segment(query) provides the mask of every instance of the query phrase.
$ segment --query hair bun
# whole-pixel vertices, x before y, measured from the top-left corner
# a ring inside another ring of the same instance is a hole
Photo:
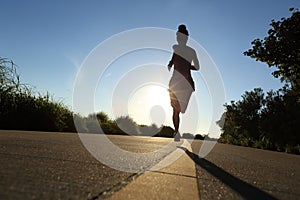
[[[183,24],[182,24],[178,26],[178,32],[179,32],[188,36],[189,34],[187,30],[185,25]]]

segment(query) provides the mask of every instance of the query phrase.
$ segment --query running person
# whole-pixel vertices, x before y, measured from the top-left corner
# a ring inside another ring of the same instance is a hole
[[[169,92],[171,103],[172,108],[173,106],[173,124],[175,129],[174,138],[175,141],[180,141],[180,137],[179,128],[180,119],[179,115],[181,111],[181,113],[185,113],[188,103],[192,93],[195,89],[194,82],[191,75],[191,70],[199,70],[199,62],[196,53],[194,49],[186,45],[188,38],[189,34],[187,30],[185,25],[181,24],[183,25],[179,25],[178,30],[176,34],[176,38],[178,43],[179,44],[173,45],[173,54],[168,66],[169,71],[174,66],[173,73],[169,83]]]

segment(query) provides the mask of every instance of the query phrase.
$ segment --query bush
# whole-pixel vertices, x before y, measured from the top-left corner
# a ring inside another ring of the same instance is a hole
[[[21,84],[19,75],[17,74],[16,65],[8,59],[0,58],[0,129],[28,130],[41,131],[62,131],[86,133],[99,133],[101,127],[104,133],[109,134],[123,134],[167,137],[173,137],[174,131],[171,127],[163,126],[159,128],[154,124],[150,126],[142,125],[138,125],[133,119],[128,116],[124,116],[120,117],[115,120],[111,120],[106,113],[102,112],[90,114],[86,117],[83,117],[70,111],[62,102],[58,102],[51,99],[49,93],[45,95],[37,94],[27,85]],[[76,128],[74,122],[76,122]]]
[[[189,133],[183,133],[182,136],[182,138],[189,139],[194,139],[195,136],[193,134]]]
[[[200,135],[201,134],[196,134],[195,137],[195,139],[200,140],[204,140],[204,136]]]
[[[51,131],[75,131],[75,127],[73,121],[73,113],[60,102],[56,102],[50,99],[50,95],[48,93],[45,95],[35,95],[29,87],[29,86],[21,84],[19,76],[16,70],[16,66],[13,62],[3,58],[0,58],[0,80],[1,84],[0,91],[0,129],[11,129],[28,130]]]
[[[173,138],[175,130],[172,128],[168,126],[162,126],[160,131],[154,136],[157,137],[164,137]]]

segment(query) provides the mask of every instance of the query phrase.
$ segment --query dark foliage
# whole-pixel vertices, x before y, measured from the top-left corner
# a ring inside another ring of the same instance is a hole
[[[273,91],[268,92],[265,98],[262,89],[257,88],[250,92],[246,92],[242,97],[242,99],[237,102],[233,101],[229,104],[225,104],[226,110],[226,116],[222,134],[219,140],[221,142],[245,146],[249,146],[267,149],[296,153],[300,153],[300,136],[299,132],[300,116],[300,106],[292,90],[284,89],[275,92]]]
[[[8,59],[0,58],[0,129],[28,130],[41,131],[63,131],[68,132],[95,133],[130,135],[151,136],[172,137],[174,132],[172,128],[163,126],[159,128],[154,124],[150,126],[144,125],[139,125],[128,116],[122,116],[114,120],[111,120],[106,113],[102,112],[91,114],[85,117],[75,114],[60,102],[56,102],[51,99],[49,94],[43,95],[36,95],[29,86],[21,84],[19,75],[17,74],[16,65]],[[74,121],[76,122],[76,129]]]
[[[27,86],[20,83],[19,75],[17,73],[15,64],[11,61],[4,58],[0,58],[0,80],[1,84],[0,89],[0,129],[11,129],[32,130],[55,131],[75,131],[75,127],[73,121],[73,113],[60,102],[51,101],[49,94],[44,95],[34,95],[31,89]]]
[[[204,140],[204,136],[200,135],[201,134],[196,134],[194,139],[200,140]]]
[[[156,135],[153,136],[158,137],[165,137],[172,138],[174,135],[174,131],[175,133],[174,129],[168,126],[162,126],[159,132],[158,131]]]
[[[287,83],[291,84],[293,90],[299,90],[300,84],[300,13],[298,9],[291,8],[290,11],[292,12],[290,18],[283,18],[279,21],[272,20],[271,24],[271,28],[268,32],[268,36],[263,39],[255,39],[252,43],[252,48],[245,52],[244,51],[244,55],[248,56],[262,62],[266,63],[270,67],[275,67],[276,69],[273,73],[274,77],[279,78]]]
[[[195,136],[193,134],[189,133],[183,133],[182,136],[182,138],[189,139],[194,139]]]
[[[263,39],[257,39],[252,42],[253,47],[243,54],[259,61],[264,62],[270,67],[274,67],[277,69],[273,72],[273,76],[285,82],[285,86],[277,91],[270,91],[265,95],[261,89],[257,88],[250,92],[246,92],[238,102],[233,101],[229,104],[225,104],[226,110],[225,124],[221,126],[224,131],[219,141],[222,142],[234,144],[295,153],[300,153],[300,136],[299,132],[300,116],[300,11],[293,9],[289,9],[292,13],[290,18],[283,18],[279,21],[271,21],[271,28],[268,32],[268,36]]]

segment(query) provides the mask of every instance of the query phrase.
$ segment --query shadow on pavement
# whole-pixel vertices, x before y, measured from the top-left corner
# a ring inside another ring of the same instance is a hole
[[[272,200],[276,199],[276,198],[267,193],[240,179],[232,175],[221,168],[217,166],[213,163],[203,158],[201,158],[196,154],[195,154],[184,147],[178,146],[177,147],[185,151],[188,156],[198,165],[205,170],[225,184],[242,196],[245,199],[257,199]]]

